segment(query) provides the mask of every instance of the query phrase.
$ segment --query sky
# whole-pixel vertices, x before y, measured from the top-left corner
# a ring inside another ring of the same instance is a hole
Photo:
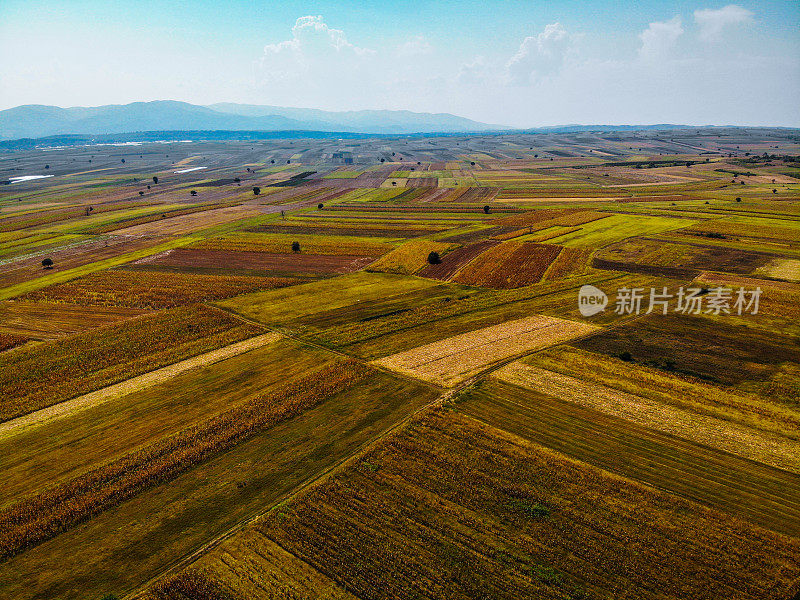
[[[168,99],[201,104],[231,102],[340,110],[389,109],[451,113],[489,123],[523,127],[568,124],[687,124],[800,126],[800,2],[768,0],[730,4],[700,0],[676,2],[579,1],[346,2],[302,2],[117,0],[79,1],[0,0],[0,109],[29,104],[88,106]]]

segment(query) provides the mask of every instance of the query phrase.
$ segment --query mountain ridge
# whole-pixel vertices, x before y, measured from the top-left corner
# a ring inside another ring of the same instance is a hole
[[[24,105],[0,111],[0,139],[7,140],[74,134],[91,135],[115,134],[165,130],[216,130],[273,131],[282,130],[337,131],[354,133],[401,134],[442,132],[446,133],[503,130],[507,127],[482,123],[447,113],[417,113],[409,111],[344,111],[338,112],[309,109],[226,103],[204,106],[168,100],[86,107],[61,107],[46,105]]]

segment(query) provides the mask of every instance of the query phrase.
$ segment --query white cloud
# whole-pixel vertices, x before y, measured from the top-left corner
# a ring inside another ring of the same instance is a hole
[[[275,81],[291,80],[312,75],[324,76],[337,73],[352,73],[358,69],[358,61],[373,56],[375,51],[351,44],[342,30],[330,28],[324,21],[322,16],[304,16],[297,19],[292,29],[292,39],[265,45],[261,65],[263,74],[268,80]]]
[[[506,66],[506,72],[510,82],[518,84],[530,83],[537,77],[554,74],[562,67],[570,46],[570,36],[559,22],[546,25],[544,30],[535,37],[531,36],[525,38],[521,44],[517,52],[508,62]]]
[[[430,43],[421,35],[417,35],[398,46],[396,54],[400,57],[407,58],[421,56],[431,54],[433,49]]]
[[[654,22],[650,23],[648,28],[638,35],[642,44],[639,51],[640,57],[645,60],[657,60],[665,57],[675,44],[678,39],[684,32],[680,15],[670,20],[662,22]]]
[[[716,10],[712,9],[703,9],[694,11],[694,18],[700,29],[700,38],[707,41],[711,41],[720,39],[722,33],[725,28],[731,25],[749,23],[753,21],[753,13],[749,10],[737,5],[732,4]]]

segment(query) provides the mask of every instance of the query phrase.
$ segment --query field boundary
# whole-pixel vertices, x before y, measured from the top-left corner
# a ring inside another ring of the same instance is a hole
[[[12,435],[18,430],[40,425],[58,418],[62,418],[80,411],[95,407],[117,398],[164,382],[183,372],[199,367],[207,366],[239,355],[261,347],[282,338],[282,334],[272,331],[196,356],[175,363],[74,398],[7,421],[0,424],[0,437]]]

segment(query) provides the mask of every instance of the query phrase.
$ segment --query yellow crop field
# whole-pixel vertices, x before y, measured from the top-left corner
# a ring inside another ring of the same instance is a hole
[[[598,329],[593,325],[544,316],[533,316],[504,323],[455,336],[374,361],[379,366],[447,387],[474,376],[490,365],[504,359],[557,344],[570,339],[588,334]]]

